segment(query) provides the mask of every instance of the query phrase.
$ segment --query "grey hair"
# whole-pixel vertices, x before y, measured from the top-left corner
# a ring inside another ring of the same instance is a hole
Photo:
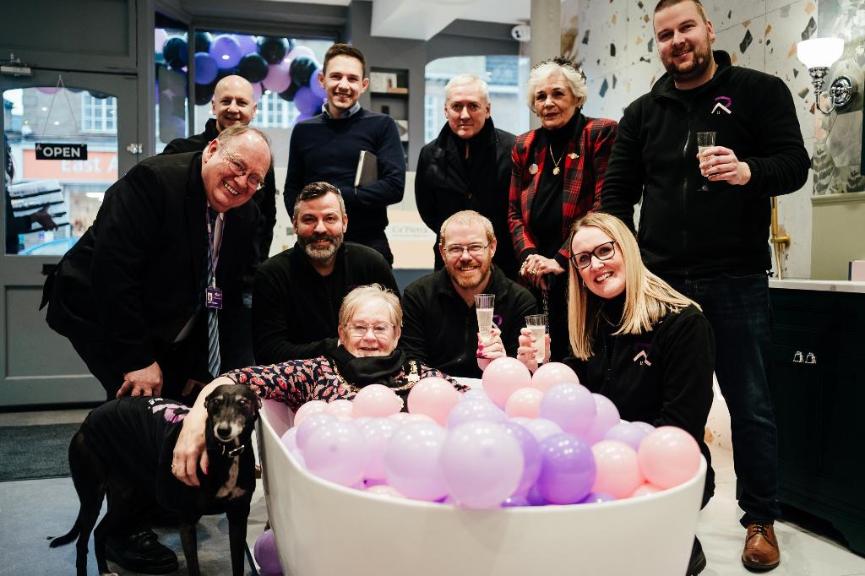
[[[483,98],[489,103],[489,87],[485,80],[474,74],[464,73],[455,76],[449,80],[445,87],[445,92],[446,100],[450,98],[450,91],[457,86],[466,85],[476,85],[480,88]]]
[[[534,111],[534,94],[540,83],[554,73],[560,72],[577,101],[577,107],[581,108],[585,103],[588,95],[585,78],[582,72],[578,70],[574,64],[563,58],[554,58],[541,62],[532,68],[528,81],[527,101],[530,109]]]

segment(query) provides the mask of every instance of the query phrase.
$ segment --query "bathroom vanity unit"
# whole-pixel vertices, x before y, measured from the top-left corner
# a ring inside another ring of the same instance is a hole
[[[865,282],[790,280],[771,280],[770,285],[773,320],[773,339],[768,370],[778,429],[780,468],[779,495],[781,502],[827,520],[842,533],[853,552],[865,555],[865,497],[861,486],[865,475],[865,297]]]

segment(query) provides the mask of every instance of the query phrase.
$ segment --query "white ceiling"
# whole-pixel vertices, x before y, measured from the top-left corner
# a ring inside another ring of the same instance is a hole
[[[531,0],[373,0],[371,35],[411,39],[428,40],[456,19],[515,24],[529,21]],[[302,1],[306,3],[348,6],[352,0],[272,0],[276,1]]]

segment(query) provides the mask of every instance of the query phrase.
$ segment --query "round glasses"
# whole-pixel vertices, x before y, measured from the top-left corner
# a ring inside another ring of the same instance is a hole
[[[371,330],[375,338],[379,339],[387,337],[392,333],[393,325],[389,323],[384,323],[383,322],[369,325],[361,323],[351,323],[346,325],[346,329],[351,336],[355,338],[363,338]]]
[[[610,260],[615,254],[615,241],[612,240],[596,246],[591,252],[582,252],[571,255],[571,262],[576,268],[581,270],[586,268],[591,265],[593,256],[602,261]]]
[[[260,190],[264,184],[262,179],[257,173],[251,173],[242,161],[235,155],[229,152],[225,152],[223,157],[234,175],[237,177],[241,177],[246,176],[247,185],[256,191]]]
[[[477,243],[475,244],[464,245],[454,244],[445,247],[445,253],[451,258],[460,258],[464,252],[468,252],[469,256],[476,257],[481,256],[489,245]]]

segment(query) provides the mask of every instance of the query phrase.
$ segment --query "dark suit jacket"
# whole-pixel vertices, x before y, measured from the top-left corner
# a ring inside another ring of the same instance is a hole
[[[149,366],[156,358],[157,351],[171,345],[192,316],[202,312],[207,270],[206,196],[201,176],[201,152],[146,158],[109,188],[93,225],[64,257],[46,283],[44,298],[49,301],[48,322],[53,329],[74,341],[105,342],[106,354],[121,373]],[[254,230],[260,214],[251,202],[226,213],[223,237],[217,271],[217,284],[224,292],[223,309],[241,305],[242,294],[241,276],[253,250]],[[203,355],[206,367],[207,341],[203,330],[189,337],[204,338],[199,347],[196,343],[196,354]]]

